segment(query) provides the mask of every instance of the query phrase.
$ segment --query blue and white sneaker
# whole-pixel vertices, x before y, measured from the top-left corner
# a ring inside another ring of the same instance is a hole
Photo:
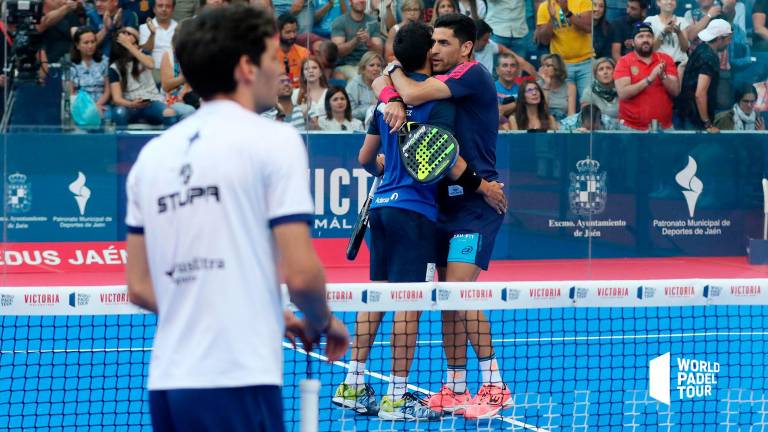
[[[426,396],[421,393],[416,392],[412,393],[408,392],[400,399],[395,401],[389,396],[383,396],[378,413],[379,418],[385,420],[414,420],[427,421],[436,420],[441,417],[441,413],[431,410],[427,405]]]
[[[379,409],[375,396],[375,392],[371,386],[367,384],[363,387],[357,388],[344,382],[338,386],[332,399],[332,403],[342,408],[351,409],[360,414],[367,415],[376,415]]]

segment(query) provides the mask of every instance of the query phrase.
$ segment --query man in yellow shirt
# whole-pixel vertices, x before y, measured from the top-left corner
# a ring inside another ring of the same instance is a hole
[[[592,0],[546,0],[539,5],[537,13],[537,24],[535,34],[535,40],[542,45],[548,45],[551,53],[560,55],[567,65],[568,79],[576,85],[579,97],[591,84],[592,78],[591,61],[593,54],[591,31],[592,27]]]

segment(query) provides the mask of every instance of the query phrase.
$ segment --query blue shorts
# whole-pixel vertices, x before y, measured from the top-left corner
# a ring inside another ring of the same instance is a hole
[[[370,255],[370,277],[371,281],[408,282],[422,282],[434,280],[435,264],[436,260],[435,247],[436,232],[434,223],[420,213],[393,207],[380,207],[371,210],[369,219],[371,236]]]
[[[206,431],[259,432],[284,431],[283,416],[282,394],[280,386],[251,386],[247,387],[200,389],[155,390],[149,392],[150,410],[154,432],[201,432]]]
[[[464,199],[447,205],[441,205],[437,228],[437,267],[445,267],[448,262],[460,262],[473,264],[484,270],[488,269],[496,237],[502,225],[504,214],[500,215],[489,206],[481,197]]]

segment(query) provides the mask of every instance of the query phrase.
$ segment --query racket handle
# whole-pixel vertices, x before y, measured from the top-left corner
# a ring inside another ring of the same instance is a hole
[[[320,381],[316,379],[305,379],[300,382],[300,432],[317,432],[319,425],[319,403]]]

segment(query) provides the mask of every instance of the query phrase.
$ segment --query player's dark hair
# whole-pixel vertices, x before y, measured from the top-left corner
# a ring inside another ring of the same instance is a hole
[[[432,29],[426,24],[419,22],[411,22],[401,27],[395,35],[393,43],[393,51],[396,58],[401,64],[406,72],[413,72],[423,67],[433,43],[432,38]]]
[[[288,24],[298,24],[297,18],[293,14],[289,12],[285,12],[278,17],[277,21],[277,25],[278,31],[282,31],[284,27]]]
[[[488,23],[481,19],[478,19],[474,21],[477,29],[477,32],[476,39],[479,39],[487,34],[488,34],[492,33],[492,29]]]
[[[450,28],[453,32],[454,35],[459,41],[461,45],[468,41],[473,43],[473,47],[476,42],[477,28],[474,21],[468,16],[456,13],[440,16],[436,21],[434,27],[437,28]]]
[[[197,16],[185,21],[181,28],[175,52],[184,76],[193,89],[205,100],[211,99],[214,95],[234,92],[237,86],[234,76],[234,70],[243,55],[247,56],[258,67],[262,55],[266,48],[266,40],[276,34],[275,22],[271,15],[261,9],[240,5],[229,5],[218,8],[208,8]]]

